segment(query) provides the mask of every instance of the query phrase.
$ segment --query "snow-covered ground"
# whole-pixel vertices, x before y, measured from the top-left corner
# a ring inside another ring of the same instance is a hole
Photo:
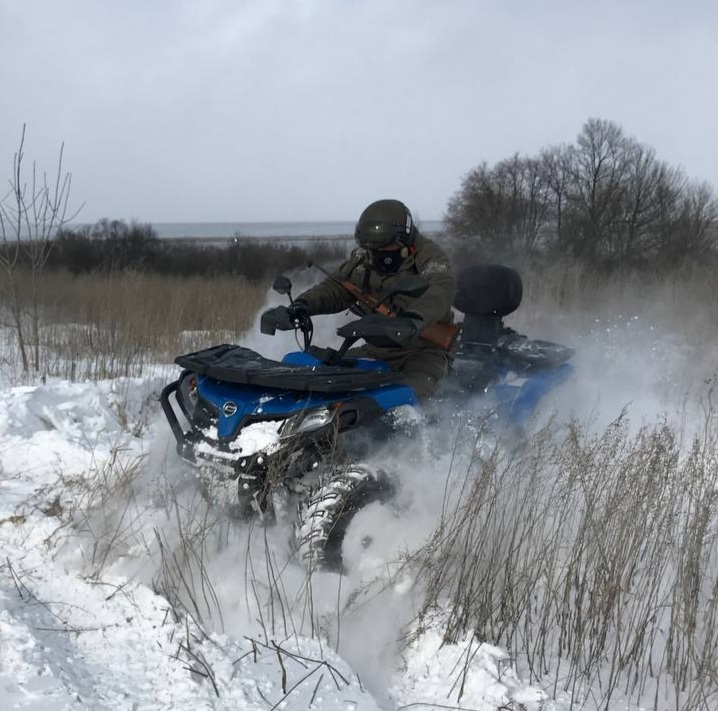
[[[468,640],[465,645],[442,647],[440,633],[430,630],[403,647],[397,640],[412,615],[411,580],[386,574],[377,582],[377,570],[388,565],[389,545],[354,578],[325,573],[312,576],[313,591],[307,592],[305,571],[289,559],[285,529],[251,532],[246,525],[217,523],[205,540],[191,539],[206,514],[193,477],[172,452],[169,432],[156,405],[161,379],[76,384],[63,381],[6,389],[0,400],[0,709],[139,709],[258,708],[373,709],[432,703],[456,706],[457,680],[468,650],[472,661],[461,701],[462,708],[495,708],[512,700],[533,709],[546,695],[516,678],[503,651]],[[263,557],[267,550],[282,572],[284,609],[271,610],[266,602],[272,585]],[[182,569],[208,579],[169,582],[174,564],[192,546],[208,557]],[[180,590],[172,600],[155,592],[161,589]],[[344,614],[352,598],[357,614]],[[247,559],[256,569],[246,571]]]
[[[423,544],[439,518],[444,480],[452,455],[425,442],[410,454],[392,453],[410,472],[412,487],[400,494],[398,508],[404,515],[375,504],[362,515],[361,527],[346,534],[352,564],[350,574],[314,573],[310,578],[290,554],[288,523],[267,527],[232,522],[203,502],[193,470],[179,459],[157,401],[167,370],[155,377],[86,383],[59,381],[5,388],[0,394],[0,709],[325,709],[461,708],[466,709],[569,709],[572,700],[546,680],[546,692],[520,678],[508,653],[469,636],[458,644],[443,644],[439,626],[415,621],[422,597],[401,557]],[[639,318],[628,316],[587,327],[576,340],[560,333],[539,334],[579,346],[576,362],[579,376],[558,394],[553,406],[606,422],[630,402],[639,420],[668,411],[683,427],[691,418],[686,393],[711,372],[706,347],[697,360],[688,345],[657,333]],[[290,341],[254,342],[246,343],[275,356],[292,345]],[[683,364],[693,356],[694,371],[687,375]],[[366,548],[366,532],[374,532],[374,542]],[[333,327],[327,321],[318,340]]]

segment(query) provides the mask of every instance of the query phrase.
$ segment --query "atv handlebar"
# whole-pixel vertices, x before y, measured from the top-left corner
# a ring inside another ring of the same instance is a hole
[[[307,333],[313,331],[313,325],[309,316],[305,315],[298,317],[293,316],[291,311],[286,307],[280,306],[268,310],[263,313],[261,317],[260,326],[261,333],[268,335],[275,335],[276,330],[284,331],[297,330]]]
[[[362,339],[373,346],[381,348],[400,348],[405,346],[419,334],[424,324],[419,320],[406,317],[390,317],[376,313],[373,313],[344,325],[337,329],[337,334],[345,341],[335,355],[339,360],[354,343]],[[263,334],[275,336],[276,330],[285,331],[300,330],[304,337],[304,350],[308,351],[311,345],[311,338],[313,331],[313,325],[310,316],[294,317],[290,308],[279,306],[266,311],[261,315],[260,329]]]
[[[303,350],[306,351],[310,350],[313,333],[313,324],[311,318],[308,313],[303,311],[299,314],[293,314],[290,304],[289,308],[282,306],[267,310],[262,314],[260,322],[260,330],[262,334],[274,336],[277,330],[284,331],[298,330],[302,332],[304,343]]]

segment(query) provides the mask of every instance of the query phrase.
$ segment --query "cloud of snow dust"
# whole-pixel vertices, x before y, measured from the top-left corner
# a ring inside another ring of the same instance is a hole
[[[525,301],[517,313],[507,319],[508,325],[534,338],[552,340],[574,347],[574,376],[549,398],[542,409],[546,411],[555,407],[561,415],[573,415],[583,422],[593,422],[596,428],[601,428],[620,415],[625,407],[634,428],[664,416],[675,426],[689,433],[702,426],[701,405],[705,404],[717,370],[713,354],[718,336],[713,319],[702,303],[698,286],[684,285],[682,293],[676,295],[674,285],[650,288],[631,299],[631,293],[614,295],[602,293],[590,307],[577,306],[561,310]]]
[[[346,532],[344,554],[349,568],[346,574],[315,572],[310,579],[304,566],[295,560],[291,545],[291,515],[272,526],[219,519],[205,540],[203,566],[215,597],[209,625],[234,637],[267,635],[278,639],[319,634],[348,661],[374,695],[387,693],[404,634],[421,605],[422,591],[414,586],[415,570],[407,558],[427,542],[470,469],[478,443],[494,441],[480,436],[481,418],[471,415],[471,402],[458,407],[451,403],[426,413],[413,423],[410,415],[395,435],[373,444],[368,463],[389,473],[397,484],[397,494],[391,502],[372,504],[356,516]],[[700,422],[698,405],[713,367],[705,340],[686,338],[686,330],[677,329],[675,316],[645,309],[558,314],[525,305],[507,324],[534,338],[551,340],[575,347],[573,378],[547,397],[540,415],[556,414],[559,424],[574,416],[598,429],[617,417],[626,405],[635,426],[666,416],[678,426],[696,427]],[[197,488],[189,467],[177,458],[169,429],[160,423],[149,461],[153,481],[164,479],[173,486],[177,498],[176,511],[165,516],[164,529],[169,542],[179,543],[177,518],[198,507]],[[298,348],[292,333],[279,333],[273,338],[259,333],[259,315],[243,344],[273,359]],[[338,345],[335,328],[352,317],[347,313],[314,319],[316,345]],[[295,296],[317,280],[315,275],[302,270],[293,274]],[[265,308],[287,303],[287,298],[270,291]],[[143,575],[156,574],[156,568],[143,570]]]

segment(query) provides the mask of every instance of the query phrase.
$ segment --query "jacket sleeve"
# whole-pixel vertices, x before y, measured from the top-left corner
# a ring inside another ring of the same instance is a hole
[[[429,287],[423,295],[412,300],[407,310],[420,316],[428,325],[440,321],[453,321],[451,310],[456,290],[456,278],[447,256],[435,244],[430,247],[417,253],[415,262],[418,273],[429,282]]]
[[[354,302],[354,297],[342,287],[327,276],[323,281],[299,295],[296,299],[306,303],[312,315],[316,315],[336,313],[348,309]],[[341,281],[347,280],[358,263],[358,255],[354,254],[340,266],[334,274],[335,278]]]

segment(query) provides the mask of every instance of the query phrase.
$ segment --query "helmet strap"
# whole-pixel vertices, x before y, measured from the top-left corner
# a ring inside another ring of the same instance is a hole
[[[414,239],[414,225],[412,215],[408,208],[405,207],[405,226],[402,235],[398,238],[399,243],[403,245],[404,249],[408,249],[410,250],[413,245]],[[405,259],[409,252],[405,253],[402,249],[402,257]]]

